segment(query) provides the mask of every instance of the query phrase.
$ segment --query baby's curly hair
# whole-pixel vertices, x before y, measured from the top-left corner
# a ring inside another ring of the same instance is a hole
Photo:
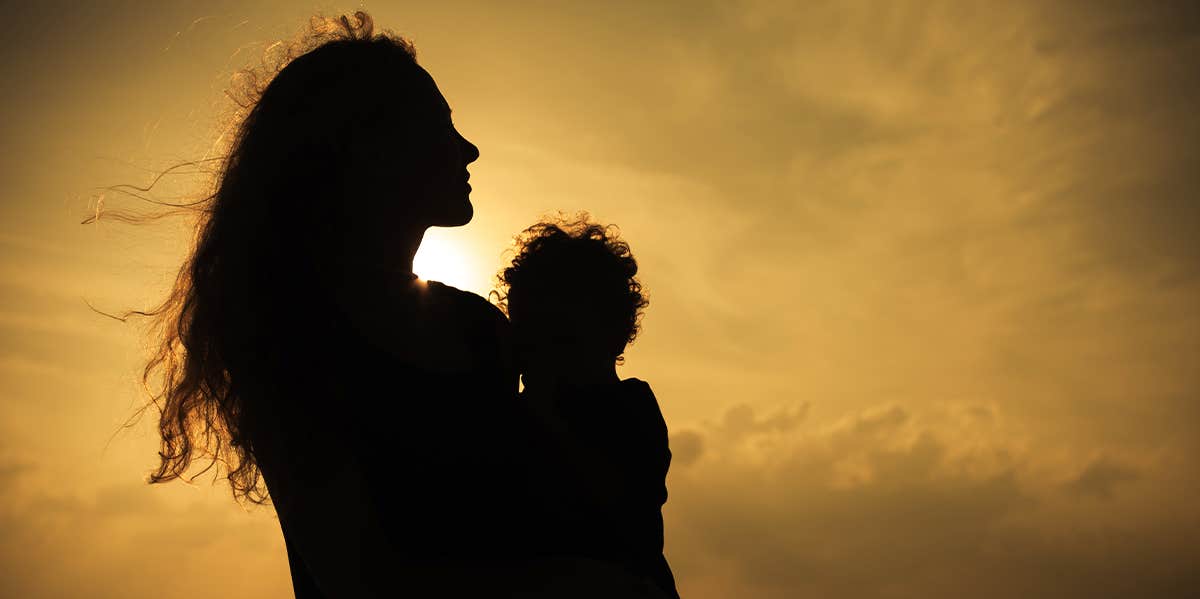
[[[572,219],[561,217],[545,219],[525,229],[515,239],[516,254],[510,265],[498,273],[498,287],[491,293],[497,305],[511,318],[510,303],[515,296],[520,303],[585,299],[596,308],[596,312],[585,316],[597,319],[605,331],[613,331],[610,339],[614,358],[620,359],[625,347],[635,339],[640,330],[640,322],[648,302],[637,276],[638,266],[628,244],[619,237],[619,230],[613,225],[602,225],[591,221],[588,213],[581,213]]]

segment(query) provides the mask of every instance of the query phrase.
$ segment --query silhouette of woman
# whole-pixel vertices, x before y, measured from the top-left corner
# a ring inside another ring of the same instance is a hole
[[[217,177],[213,193],[202,202],[195,244],[158,316],[160,345],[144,373],[160,412],[161,462],[151,482],[187,477],[194,462],[206,459],[224,469],[236,497],[254,502],[272,501],[281,520],[296,597],[448,596],[635,596],[619,572],[581,558],[536,559],[540,535],[521,418],[504,317],[481,297],[413,276],[412,260],[427,227],[464,225],[472,219],[467,166],[479,157],[477,148],[456,131],[445,99],[408,42],[392,34],[374,32],[369,16],[360,12],[351,17],[313,20],[310,34],[289,53],[277,74],[247,78],[254,91]]]

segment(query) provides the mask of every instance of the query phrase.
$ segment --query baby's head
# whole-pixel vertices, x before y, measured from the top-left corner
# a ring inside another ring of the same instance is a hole
[[[499,273],[498,304],[508,315],[513,326],[518,364],[527,384],[531,378],[579,378],[604,369],[610,372],[638,331],[642,311],[648,303],[636,277],[638,267],[628,245],[619,239],[614,227],[592,223],[585,213],[573,221],[559,220],[538,222],[521,233],[516,240],[516,254],[510,266]]]

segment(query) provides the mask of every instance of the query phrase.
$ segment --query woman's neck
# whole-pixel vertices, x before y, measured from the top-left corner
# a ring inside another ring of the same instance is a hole
[[[397,297],[410,287],[416,277],[413,273],[413,263],[424,234],[424,228],[405,234],[398,234],[376,243],[367,244],[357,240],[348,240],[344,249],[337,258],[329,263],[325,278],[338,302],[347,313],[365,313],[375,316],[394,302]]]

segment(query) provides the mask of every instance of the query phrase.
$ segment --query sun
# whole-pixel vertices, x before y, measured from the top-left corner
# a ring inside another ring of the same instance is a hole
[[[421,279],[436,281],[461,289],[478,292],[486,285],[486,281],[476,263],[453,233],[442,229],[431,229],[426,234],[414,259],[413,270]]]

